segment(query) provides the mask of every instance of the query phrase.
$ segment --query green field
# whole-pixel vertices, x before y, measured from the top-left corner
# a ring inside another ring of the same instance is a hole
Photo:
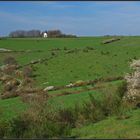
[[[140,115],[140,111],[138,110],[131,112],[131,117],[129,119],[121,120],[117,120],[116,117],[111,117],[99,122],[99,123],[92,124],[76,129],[73,130],[72,135],[72,136],[76,136],[82,138],[100,138],[111,139],[116,138],[121,139],[119,138],[128,139],[126,138],[135,139],[133,138],[138,139],[140,138],[140,121],[139,119]]]
[[[103,77],[103,78],[110,77],[119,76],[123,76],[127,73],[131,71],[129,68],[129,62],[133,59],[140,59],[140,36],[126,37],[121,36],[121,40],[107,44],[103,44],[100,42],[111,37],[91,37],[69,38],[61,38],[43,39],[39,38],[31,39],[33,38],[23,39],[11,39],[9,38],[0,40],[0,48],[4,48],[17,51],[26,50],[31,50],[31,52],[22,52],[0,53],[0,65],[4,64],[3,63],[3,59],[8,56],[14,56],[19,64],[23,65],[33,60],[44,58],[49,58],[51,55],[53,58],[44,63],[34,64],[36,71],[33,73],[37,76],[35,77],[36,83],[34,84],[40,87],[54,86],[58,86],[65,85],[78,80],[92,80]],[[127,137],[132,138],[134,135],[136,138],[140,138],[140,123],[138,119],[140,116],[140,110],[131,112],[132,117],[130,119],[121,121],[116,120],[112,117],[106,119],[96,124],[85,126],[75,130],[74,128],[73,134],[83,138],[102,138]],[[73,107],[77,101],[80,105],[81,103],[89,98],[88,94],[91,93],[97,98],[102,97],[102,90],[96,90],[92,91],[86,91],[79,94],[74,94],[51,98],[49,102],[55,107]],[[19,113],[25,110],[29,106],[22,102],[19,97],[15,98],[0,100],[1,119],[6,119],[8,120],[14,117]],[[116,87],[123,81],[118,81],[114,82],[108,83],[102,83],[110,90]],[[60,90],[58,91],[50,91],[49,94],[57,94],[68,90]],[[83,51],[87,47],[92,47],[94,50]],[[67,53],[68,50],[74,50],[76,49],[79,50],[72,53]],[[68,91],[76,91],[81,88],[73,88]],[[52,54],[53,53],[57,54],[54,57]],[[57,48],[61,50],[52,50]],[[36,51],[40,49],[40,52]],[[131,130],[133,130],[130,136]],[[67,50],[63,48],[69,49]]]
[[[12,55],[17,59],[20,64],[25,64],[32,60],[35,60],[41,58],[46,58],[51,56],[51,49],[55,48],[59,48],[62,50],[56,52],[58,55],[49,61],[48,60],[47,65],[43,64],[38,64],[36,73],[37,75],[37,84],[40,84],[41,87],[43,82],[48,82],[48,85],[61,85],[69,83],[71,81],[75,81],[80,79],[85,80],[94,79],[100,77],[123,75],[127,72],[129,72],[129,60],[135,58],[135,57],[140,58],[140,48],[139,50],[140,38],[138,37],[122,37],[120,41],[115,42],[108,44],[104,45],[100,42],[108,37],[85,37],[85,38],[53,39],[14,39],[0,40],[0,47],[9,49],[14,50],[40,50],[43,52],[23,53],[15,53],[1,54],[0,61],[2,63],[3,58],[8,55]],[[71,49],[78,48],[76,49],[81,49],[79,52],[66,54],[64,51],[64,47]],[[88,52],[83,52],[82,49],[86,47],[87,46],[92,47],[95,49]],[[109,55],[103,55],[102,52],[109,52]]]

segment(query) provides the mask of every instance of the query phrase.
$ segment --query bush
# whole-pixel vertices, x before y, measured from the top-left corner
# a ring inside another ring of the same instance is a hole
[[[66,109],[62,109],[58,111],[57,120],[62,123],[62,122],[66,125],[73,127],[75,126],[76,118],[77,120],[76,112],[74,112],[74,110],[70,108]]]
[[[131,110],[131,106],[127,103],[122,101],[122,97],[126,89],[125,87],[125,83],[123,83],[116,89],[112,88],[112,89],[105,88],[103,92],[103,98],[96,98],[91,94],[89,94],[89,101],[84,102],[83,106],[77,105],[76,104],[74,108],[64,108],[60,109],[55,112],[50,104],[48,104],[48,98],[42,97],[44,98],[38,98],[37,100],[30,102],[30,108],[25,112],[21,115],[13,119],[8,125],[2,124],[2,130],[0,126],[1,133],[0,131],[0,136],[2,137],[23,138],[63,138],[69,136],[71,132],[72,128],[88,123],[95,123],[104,119],[109,116],[113,115],[117,115],[117,119],[126,119],[130,117],[127,113],[127,112]]]
[[[116,92],[118,93],[116,94],[120,94],[117,96],[120,96],[122,98],[126,92],[127,90],[127,82],[125,81],[123,81],[121,85],[119,85]]]
[[[0,138],[5,138],[7,136],[8,132],[10,129],[9,123],[5,121],[1,120],[0,123]]]
[[[13,120],[10,124],[11,128],[12,128],[10,132],[10,137],[15,138],[46,138],[59,137],[63,137],[69,134],[69,127],[67,126],[63,123],[61,123],[49,120],[47,117],[38,115],[36,117],[31,115],[32,114],[25,114],[23,115],[18,117]],[[33,117],[35,118],[32,118]]]
[[[22,84],[25,88],[26,86],[30,88],[32,87],[34,83],[34,79],[33,79],[29,77],[24,77],[23,82],[22,80]]]
[[[51,52],[51,55],[54,56],[57,54],[55,52]]]
[[[17,62],[15,58],[11,56],[9,56],[5,58],[3,62],[5,64],[13,65],[17,65]]]
[[[127,89],[126,83],[124,80],[119,86],[118,85],[116,89],[115,87],[113,88],[114,87],[110,88],[106,87],[103,92],[103,98],[101,102],[102,104],[103,110],[106,116],[111,115],[116,115],[120,114],[123,103],[122,99]]]
[[[51,110],[52,108],[49,104],[48,106],[47,100],[44,98],[39,99],[41,100],[36,100],[36,102],[30,102],[30,108],[22,114],[14,119],[10,122],[10,126],[9,137],[16,138],[46,138],[61,137],[65,137],[70,134],[70,132],[71,128],[69,124],[66,125],[66,122],[62,121],[61,121],[60,117],[57,117],[58,114],[57,114]]]
[[[5,138],[7,138],[4,136],[7,136],[8,132],[10,129],[9,123],[8,122],[4,120],[0,120],[0,139]],[[3,112],[4,111],[2,107],[0,107],[0,118],[2,118]]]
[[[99,101],[95,100],[96,99],[92,96],[90,96],[90,102],[88,103],[89,102],[84,103],[84,107],[81,112],[81,114],[84,118],[86,123],[87,122],[92,122],[92,123],[102,120],[104,117],[103,113],[102,113]]]
[[[126,83],[124,82],[118,86],[116,90],[116,88],[109,88],[108,90],[108,87],[104,88],[103,92],[102,90],[103,96],[100,100],[99,97],[97,100],[92,94],[88,95],[90,96],[90,100],[89,101],[84,103],[83,107],[78,110],[80,113],[79,117],[82,118],[83,122],[96,122],[101,120],[108,116],[114,115],[119,116],[123,116],[129,111],[132,109],[132,105],[131,107],[128,103],[125,103],[122,99],[123,96],[126,91]]]
[[[30,127],[32,123],[32,119],[30,118],[28,117],[30,116],[20,116],[18,117],[13,119],[10,123],[11,131],[10,129],[9,135],[10,137],[15,138],[23,138],[26,132],[29,131]]]
[[[88,52],[88,49],[86,47],[84,50],[83,48],[83,52]]]
[[[33,69],[30,67],[26,67],[23,69],[23,73],[24,77],[32,77],[33,75]]]
[[[64,91],[60,94],[62,95],[66,95],[73,94],[72,92],[68,91]]]
[[[114,115],[119,113],[121,104],[121,99],[118,95],[111,93],[107,93],[109,94],[105,94],[101,103],[102,105],[102,111],[103,111],[105,116]]]
[[[117,92],[119,91],[123,92],[123,90],[119,90],[124,86],[122,84],[117,91],[113,93],[112,90],[104,90],[103,97],[100,99],[95,98],[92,94],[89,94],[89,101],[84,102],[83,105],[84,106],[75,106],[74,109],[69,109],[71,108],[59,110],[59,112],[57,115],[57,121],[63,122],[67,125],[72,126],[70,127],[75,127],[79,126],[83,124],[90,123],[95,123],[101,120],[102,120],[107,117],[112,115],[123,116],[126,110],[127,111],[128,109],[127,104],[123,103],[122,100],[122,92],[121,94]]]
[[[10,64],[6,65],[3,71],[5,74],[12,75],[14,74],[16,69],[16,65],[8,65]]]

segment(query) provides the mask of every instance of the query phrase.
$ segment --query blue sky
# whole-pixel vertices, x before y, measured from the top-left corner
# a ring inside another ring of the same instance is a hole
[[[57,2],[41,1],[20,2],[16,1],[10,2],[4,2],[0,1],[0,36],[9,34],[9,32],[16,30],[23,30],[38,29],[42,31],[45,30],[59,29],[63,32],[69,34],[75,34],[81,36],[91,36],[108,35],[106,34],[115,35],[140,35],[140,2],[128,2],[130,1],[124,2],[119,1],[105,2],[99,2],[95,1],[91,2],[77,2],[67,2],[61,1]]]

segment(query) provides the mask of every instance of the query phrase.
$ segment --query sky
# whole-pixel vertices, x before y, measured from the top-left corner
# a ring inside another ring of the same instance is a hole
[[[85,2],[79,1],[75,2],[53,1],[29,1],[31,2],[24,1],[20,1],[4,2],[0,1],[0,36],[4,36],[8,35],[11,31],[20,30],[27,30],[38,29],[42,31],[47,30],[53,30],[58,29],[67,34],[74,34],[80,36],[91,36],[114,35],[140,35],[140,1],[135,2],[129,1],[99,1],[101,2],[93,1]]]

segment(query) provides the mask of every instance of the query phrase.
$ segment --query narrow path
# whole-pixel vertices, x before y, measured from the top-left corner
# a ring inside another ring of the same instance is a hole
[[[67,91],[62,93],[52,94],[50,95],[49,93],[49,98],[51,98],[59,96],[64,96],[72,94],[79,94],[83,92],[96,90],[99,89],[103,88],[105,86],[101,85],[103,86],[98,86],[90,88],[78,90],[76,91]],[[13,93],[15,94],[8,93],[10,94],[2,95],[1,94],[1,99],[13,98],[21,95],[18,93]],[[121,80],[123,79],[119,77],[115,77],[117,78],[114,78],[115,79],[117,80],[113,80],[113,78],[111,79],[114,81],[116,81],[121,79]],[[107,81],[107,79],[103,81],[100,81],[100,83],[105,82],[113,82],[111,80]],[[32,88],[31,93],[36,92],[36,89],[33,89]],[[54,89],[56,90],[60,92],[62,92],[58,90],[60,90],[60,86],[59,89]],[[61,88],[62,89],[67,89],[67,87],[63,88],[65,87],[62,88],[62,85]],[[41,91],[44,89],[40,89],[37,91]],[[23,91],[28,94],[28,91],[26,92],[27,91]],[[76,87],[72,87],[70,88],[74,88]],[[90,85],[90,83],[87,84]],[[79,86],[77,87],[82,87],[80,86]],[[95,80],[94,81],[95,83]]]
[[[84,83],[84,87],[85,86],[90,85],[94,85],[98,83],[109,82],[111,82],[119,80],[121,80],[125,79],[121,76],[116,76],[118,77],[113,77],[101,78],[93,80],[83,81]],[[58,86],[54,87],[55,88],[50,91],[53,91],[65,89],[68,89],[78,87],[82,87],[83,85],[81,84],[82,85],[77,85],[70,87],[65,86],[67,85],[62,86]]]

